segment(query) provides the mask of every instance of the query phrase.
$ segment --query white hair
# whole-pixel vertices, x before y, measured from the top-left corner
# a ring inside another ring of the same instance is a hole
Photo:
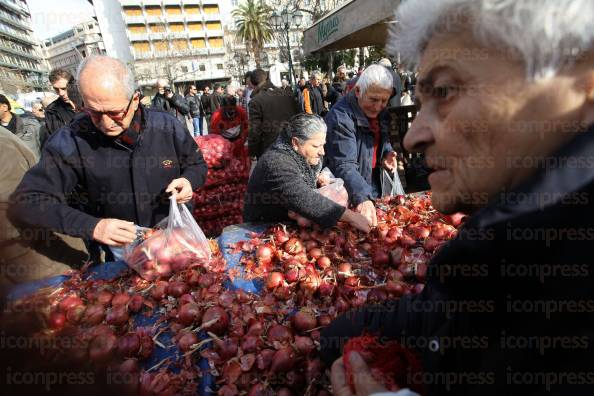
[[[380,65],[374,64],[376,65],[371,65],[365,69],[357,81],[356,85],[359,89],[361,95],[364,95],[368,88],[372,86],[378,86],[383,89],[389,90],[393,90],[393,79],[392,75],[389,70],[385,67]]]
[[[418,64],[422,52],[433,35],[464,30],[470,24],[473,35],[478,42],[487,46],[496,46],[502,50],[510,50],[521,58],[525,65],[527,80],[539,80],[553,77],[564,67],[572,64],[592,46],[594,37],[592,22],[594,18],[594,1],[590,0],[408,0],[401,3],[396,12],[397,24],[392,28],[387,48],[392,55],[398,52],[409,67]]]
[[[377,63],[380,65],[388,68],[392,68],[392,62],[387,58],[383,58]]]
[[[322,74],[321,72],[316,70],[311,73],[310,80],[316,78],[317,76],[320,80],[322,78]]]
[[[117,59],[103,55],[93,55],[86,58],[79,64],[76,75],[76,80],[80,85],[80,77],[82,73],[88,65],[97,62],[104,66],[102,75],[112,75],[117,77],[122,84],[128,97],[132,96],[137,88],[133,73],[126,64]]]

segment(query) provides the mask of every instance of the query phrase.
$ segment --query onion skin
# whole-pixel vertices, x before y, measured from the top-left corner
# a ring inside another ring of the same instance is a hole
[[[119,306],[128,304],[131,298],[127,293],[118,293],[113,296],[113,297],[111,301],[112,306]]]
[[[66,322],[66,316],[64,313],[60,312],[54,312],[52,313],[51,313],[48,319],[48,325],[51,329],[56,330],[62,330]]]
[[[226,311],[222,308],[218,306],[214,306],[207,309],[203,316],[202,321],[202,325],[204,330],[213,332],[218,335],[222,335],[226,331],[229,324],[229,318]],[[205,327],[204,327],[206,323],[213,321],[213,323]]]
[[[118,339],[117,345],[118,353],[123,357],[134,357],[139,351],[141,346],[140,343],[140,337],[135,333],[128,333]]]
[[[189,292],[189,286],[184,282],[177,281],[173,281],[168,284],[167,289],[167,294],[172,296],[176,298],[178,298],[185,294]]]
[[[150,290],[150,293],[153,298],[154,299],[158,301],[162,300],[166,295],[167,290],[168,286],[168,282],[164,281],[160,281],[156,282],[154,287]]]
[[[284,276],[282,273],[278,272],[271,272],[268,277],[266,281],[266,286],[268,290],[272,290],[284,284]]]
[[[316,348],[314,343],[312,339],[309,337],[299,336],[295,336],[295,340],[294,345],[296,350],[300,353],[305,356],[307,356],[313,352]]]
[[[187,332],[180,337],[178,341],[178,345],[181,351],[186,352],[190,351],[192,347],[192,346],[198,343],[199,342],[198,337],[194,332]]]
[[[270,327],[267,333],[268,342],[272,342],[276,341],[281,343],[286,344],[293,342],[293,335],[292,331],[288,327],[281,325],[276,324]]]
[[[88,306],[81,320],[85,325],[90,326],[95,326],[100,324],[105,318],[106,313],[104,306],[99,304],[97,304]]]
[[[66,312],[70,309],[74,307],[84,305],[83,301],[80,297],[73,295],[65,297],[59,304],[59,307],[62,312]]]
[[[313,313],[307,310],[302,309],[295,314],[291,319],[293,326],[297,331],[301,332],[305,332],[314,329],[317,325],[317,320]]]
[[[144,304],[144,299],[142,296],[138,295],[133,295],[128,304],[128,310],[133,313],[137,313],[141,311]]]
[[[103,364],[107,362],[112,359],[116,346],[117,340],[116,336],[112,333],[104,333],[100,334],[93,338],[89,346],[89,358],[94,362],[98,364]]]
[[[287,372],[293,369],[295,365],[296,361],[296,356],[295,352],[292,347],[288,347],[277,350],[272,359],[270,371],[272,373]]]
[[[201,310],[199,306],[195,303],[188,303],[181,306],[178,313],[177,318],[178,322],[185,326],[188,326],[199,321],[201,316]]]
[[[129,319],[127,308],[124,306],[116,306],[111,309],[111,311],[107,314],[106,319],[107,323],[111,325],[120,326],[126,324]]]

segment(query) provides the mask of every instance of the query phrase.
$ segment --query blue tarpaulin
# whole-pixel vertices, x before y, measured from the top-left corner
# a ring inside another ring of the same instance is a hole
[[[229,268],[237,268],[240,274],[244,272],[240,265],[241,253],[232,254],[228,248],[229,245],[250,238],[246,235],[252,232],[261,233],[268,228],[269,224],[244,224],[227,227],[217,241]],[[170,332],[164,332],[158,337],[158,341],[166,347],[165,349],[156,345],[152,356],[142,362],[141,366],[145,369],[152,367],[169,356],[174,361],[182,355],[175,346]],[[70,276],[59,276],[22,284],[12,289],[8,295],[9,300],[18,300],[34,293],[42,288],[59,287]],[[89,267],[88,274],[91,279],[112,280],[121,275],[128,267],[124,261],[117,261]],[[214,389],[214,378],[207,374],[209,367],[207,360],[200,358],[197,364],[204,374],[199,387],[199,395],[213,395],[209,390]],[[238,275],[226,286],[231,289],[242,289],[248,292],[257,293],[261,290],[262,282],[242,279]],[[153,326],[160,315],[156,314],[150,317],[140,314],[132,317],[136,328]],[[205,339],[203,333],[200,338]],[[171,367],[172,371],[176,371],[174,367]]]

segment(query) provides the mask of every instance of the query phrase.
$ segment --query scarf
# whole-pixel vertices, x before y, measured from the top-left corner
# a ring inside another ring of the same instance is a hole
[[[315,189],[317,186],[317,174],[321,165],[321,160],[319,166],[313,167],[307,163],[306,159],[301,155],[297,152],[294,149],[291,145],[279,139],[274,145],[274,149],[284,152],[294,159],[297,164],[298,168],[300,172],[303,176],[305,181],[310,187]]]

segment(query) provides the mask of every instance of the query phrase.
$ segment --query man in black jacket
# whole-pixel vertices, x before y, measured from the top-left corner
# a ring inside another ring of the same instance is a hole
[[[185,99],[181,95],[174,93],[169,85],[167,80],[163,79],[158,79],[156,85],[157,94],[153,98],[152,103],[152,107],[157,110],[167,112],[178,119],[183,126],[187,129],[186,118],[190,114],[190,109]]]
[[[67,71],[63,69],[55,69],[50,72],[49,76],[49,80],[58,98],[45,108],[45,121],[48,134],[52,134],[60,128],[69,124],[76,114],[77,108],[75,102],[71,99],[69,94],[76,90],[74,77]]]
[[[210,86],[206,85],[203,90],[203,93],[200,99],[202,106],[202,116],[206,124],[206,130],[208,131],[210,127],[210,123],[212,115],[211,106],[211,97]]]
[[[201,114],[200,108],[201,104],[201,101],[197,94],[198,90],[194,84],[190,84],[187,94],[185,98],[190,110],[190,117],[192,118],[193,128],[193,136],[195,137],[204,135],[203,133],[200,114]]]
[[[11,198],[10,219],[21,228],[43,228],[95,241],[103,246],[120,247],[136,239],[136,226],[151,227],[169,214],[168,194],[175,193],[178,203],[190,202],[193,191],[205,182],[207,170],[203,157],[186,129],[170,114],[143,108],[140,104],[140,95],[134,88],[133,75],[126,65],[115,59],[104,56],[93,56],[84,61],[79,71],[80,89],[86,105],[85,113],[78,115],[71,124],[52,136],[43,149],[41,161],[27,173]],[[84,203],[84,210],[75,209],[67,205],[68,197],[77,188]]]

